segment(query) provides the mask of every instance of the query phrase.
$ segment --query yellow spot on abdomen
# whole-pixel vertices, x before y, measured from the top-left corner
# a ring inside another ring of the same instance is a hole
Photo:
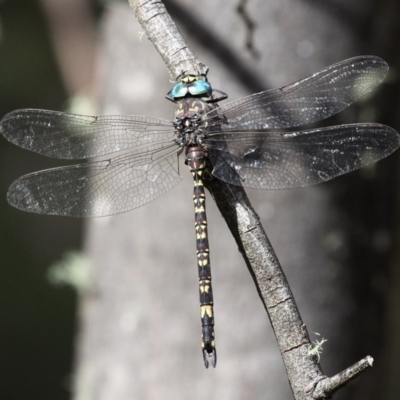
[[[213,315],[212,308],[213,307],[209,305],[205,305],[200,307],[201,314],[201,318],[204,318],[205,314],[206,315],[211,318]]]

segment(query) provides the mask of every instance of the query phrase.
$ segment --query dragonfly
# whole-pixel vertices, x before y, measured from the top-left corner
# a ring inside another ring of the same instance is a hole
[[[42,214],[78,217],[102,217],[126,212],[144,205],[166,193],[182,180],[179,170],[179,156],[184,153],[185,164],[189,167],[194,183],[193,193],[202,334],[202,351],[205,367],[216,366],[217,358],[215,343],[213,297],[204,187],[205,179],[219,179],[229,184],[258,189],[282,189],[308,186],[324,182],[386,157],[399,147],[400,135],[390,127],[375,123],[361,123],[306,129],[300,127],[329,117],[341,111],[371,91],[382,82],[388,71],[386,62],[375,56],[358,56],[330,66],[308,77],[283,87],[264,91],[224,104],[219,103],[228,95],[213,88],[205,75],[181,75],[166,97],[176,104],[175,118],[171,120],[141,116],[85,116],[45,110],[25,109],[10,112],[0,121],[0,132],[6,139],[19,146],[46,156],[62,159],[81,159],[102,158],[72,165],[49,169],[22,176],[11,185],[7,194],[8,203],[20,210]]]

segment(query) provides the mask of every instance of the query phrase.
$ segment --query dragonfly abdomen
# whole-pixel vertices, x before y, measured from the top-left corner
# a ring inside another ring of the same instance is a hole
[[[209,358],[211,358],[212,365],[216,367],[216,356],[214,326],[213,297],[211,281],[211,274],[210,255],[208,239],[206,210],[205,193],[203,179],[206,167],[205,153],[202,147],[197,145],[187,146],[186,153],[186,161],[190,169],[194,182],[193,203],[194,201],[196,239],[197,258],[199,282],[199,290],[200,306],[202,329],[202,347],[204,362],[207,369],[209,365]]]

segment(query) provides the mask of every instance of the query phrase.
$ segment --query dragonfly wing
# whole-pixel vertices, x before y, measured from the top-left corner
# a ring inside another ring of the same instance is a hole
[[[126,154],[118,156],[110,160],[86,163],[40,171],[23,176],[15,181],[9,189],[7,196],[9,203],[15,207],[24,211],[42,214],[81,217],[98,217],[122,213],[140,207],[167,192],[179,182],[181,178],[178,172],[176,145],[170,143],[169,146],[161,147],[157,151],[150,154]]]
[[[30,109],[23,109],[11,112],[4,116],[0,123],[0,133],[9,141],[21,147],[50,157],[64,159],[83,159],[100,156],[123,150],[144,146],[151,149],[153,144],[173,137],[173,126],[171,121],[141,116],[84,116],[54,111]]]
[[[215,110],[210,112],[208,116],[212,125],[213,120],[222,121],[218,116],[223,115],[228,123],[222,125],[224,130],[278,129],[295,127],[324,119],[339,112],[368,93],[382,82],[388,71],[388,66],[385,61],[375,56],[360,56],[340,62],[297,82],[281,88],[269,90],[248,96],[221,106]]]
[[[377,161],[387,156],[399,147],[400,137],[398,133],[390,127],[378,124],[350,124],[295,132],[291,133],[242,132],[227,134],[216,134],[206,139],[206,144],[213,167],[212,175],[226,182],[251,188],[262,189],[279,189],[301,187],[317,184],[331,179]]]

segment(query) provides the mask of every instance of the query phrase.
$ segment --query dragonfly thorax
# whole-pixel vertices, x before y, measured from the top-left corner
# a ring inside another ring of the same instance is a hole
[[[211,108],[207,103],[198,99],[186,99],[178,103],[178,108],[175,114],[174,126],[176,130],[177,138],[176,140],[179,145],[186,146],[196,144],[201,144],[201,141],[204,136],[203,128],[205,124],[203,118]]]

